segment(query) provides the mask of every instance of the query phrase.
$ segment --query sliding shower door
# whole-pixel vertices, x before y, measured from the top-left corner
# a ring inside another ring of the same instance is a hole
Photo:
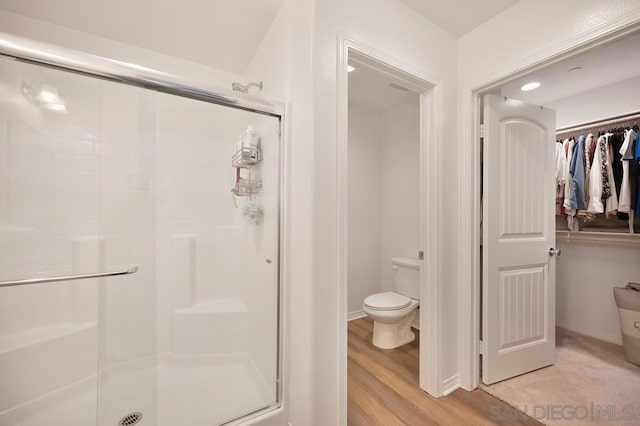
[[[101,240],[100,231],[99,168],[100,154],[100,81],[2,59],[0,63],[0,226],[0,282],[17,280],[64,276],[99,272],[102,266],[98,263]],[[85,425],[96,424],[98,351],[98,283],[96,279],[0,287],[0,425]]]
[[[28,426],[89,425],[207,426],[220,424],[276,406],[279,400],[279,291],[280,121],[278,117],[240,110],[7,59],[0,59],[0,306],[0,424]]]
[[[277,399],[278,329],[279,119],[160,93],[157,104],[157,162],[158,324],[158,406],[159,424],[169,426],[219,424],[274,404]],[[247,144],[242,149],[238,140],[250,125],[261,138],[256,152]],[[238,158],[241,168],[232,167],[232,158]],[[250,164],[242,163],[243,153]]]

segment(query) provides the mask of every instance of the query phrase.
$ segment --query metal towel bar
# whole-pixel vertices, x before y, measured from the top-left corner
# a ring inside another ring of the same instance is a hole
[[[18,286],[23,285],[38,284],[42,283],[63,281],[87,279],[104,277],[124,275],[132,274],[136,273],[139,269],[138,265],[133,265],[127,269],[116,271],[98,273],[53,277],[48,277],[28,279],[7,281],[0,282],[0,287]]]

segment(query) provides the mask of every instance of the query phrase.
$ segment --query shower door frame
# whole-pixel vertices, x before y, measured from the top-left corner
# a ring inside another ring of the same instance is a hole
[[[267,426],[278,425],[288,421],[287,393],[284,384],[288,383],[286,375],[286,354],[288,350],[288,335],[285,331],[285,317],[287,310],[287,264],[283,254],[287,252],[287,235],[286,228],[283,224],[283,214],[288,210],[285,201],[285,190],[286,186],[284,170],[286,136],[285,131],[285,104],[265,100],[233,91],[212,87],[205,87],[193,85],[177,76],[157,70],[108,58],[77,51],[0,32],[0,56],[18,61],[51,68],[168,94],[273,117],[279,119],[278,198],[278,233],[277,250],[278,254],[277,277],[277,332],[276,403],[231,420],[225,424],[249,423]]]

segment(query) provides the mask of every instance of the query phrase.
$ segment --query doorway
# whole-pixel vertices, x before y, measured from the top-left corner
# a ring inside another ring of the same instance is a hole
[[[351,202],[349,188],[351,174],[349,152],[349,65],[356,67],[354,73],[361,72],[385,81],[384,88],[401,97],[407,96],[414,100],[414,104],[405,107],[414,112],[413,135],[417,137],[413,161],[417,164],[412,173],[415,186],[413,201],[417,206],[417,224],[414,230],[413,244],[403,248],[405,256],[417,259],[420,250],[428,254],[420,261],[420,305],[426,314],[420,316],[420,360],[419,383],[421,389],[436,397],[443,394],[441,375],[439,347],[441,322],[441,294],[439,290],[441,234],[438,230],[441,218],[437,210],[426,214],[425,199],[440,200],[442,196],[439,181],[442,166],[438,160],[439,155],[433,155],[442,137],[442,128],[435,123],[441,122],[442,106],[442,87],[438,80],[423,71],[414,69],[393,57],[352,39],[342,36],[339,49],[337,110],[338,128],[338,272],[337,281],[340,289],[339,310],[344,317],[339,331],[341,352],[338,361],[341,387],[339,397],[343,411],[340,416],[346,421],[347,391],[347,332],[349,276],[349,217]],[[363,302],[352,301],[355,308]],[[403,192],[397,187],[396,195]],[[384,268],[380,264],[379,273]]]
[[[559,337],[552,343],[560,349],[546,364],[555,366],[528,374],[535,369],[519,363],[511,374],[496,380],[486,370],[486,358],[495,357],[487,346],[487,323],[477,329],[481,336],[482,375],[480,381],[490,383],[522,375],[484,390],[518,406],[557,403],[575,408],[589,403],[617,416],[627,416],[624,392],[618,391],[640,383],[640,368],[624,361],[616,308],[611,287],[622,287],[640,272],[632,256],[637,253],[638,237],[634,223],[635,202],[629,211],[612,207],[599,212],[585,202],[574,214],[559,211],[566,201],[562,183],[565,177],[554,165],[540,177],[545,180],[556,180],[553,198],[560,200],[545,207],[545,215],[552,218],[550,239],[537,238],[549,244],[537,251],[551,250],[546,261],[537,262],[547,268],[540,276],[549,274],[552,281],[557,280],[557,290],[552,285],[543,287],[555,300],[545,320],[550,329],[547,338],[555,338],[555,326]],[[586,153],[580,163],[590,167],[588,141],[600,142],[599,135],[610,134],[604,142],[613,163],[620,148],[613,139],[614,134],[631,135],[640,115],[633,95],[640,86],[640,74],[637,67],[626,65],[626,61],[633,60],[640,38],[636,32],[612,40],[500,84],[483,93],[483,111],[478,114],[484,118],[481,142],[484,159],[507,155],[509,148],[503,142],[492,155],[491,125],[486,120],[490,103],[514,104],[526,102],[544,106],[533,109],[552,111],[557,121],[557,129],[547,148],[560,150],[555,159],[566,156],[571,136],[578,153]],[[486,228],[488,223],[495,219],[497,205],[489,199],[489,189],[484,189],[482,222],[483,233],[479,264],[483,270],[482,306],[478,321],[486,321],[488,289],[492,285],[487,267],[492,268],[486,252],[493,250]],[[542,390],[536,394],[536,383],[550,383],[558,377],[574,378],[568,381],[579,384],[580,392],[572,392],[566,383],[553,382],[554,389]],[[526,293],[515,296],[522,305],[534,287],[531,282],[521,281],[518,288]],[[624,186],[624,179],[636,180],[634,176],[621,174],[611,180],[611,188]],[[603,377],[591,377],[595,369],[585,370],[581,364],[598,365]],[[584,394],[589,400],[562,399],[566,394]],[[546,412],[532,413],[538,419],[554,420]],[[541,88],[526,92],[526,84],[538,82]],[[511,331],[506,327],[499,334],[500,345]],[[528,395],[522,399],[513,399],[525,385]],[[486,162],[480,167],[487,177],[489,166]],[[482,188],[496,187],[489,181],[485,181]],[[588,198],[591,192],[578,188]],[[535,264],[530,254],[526,263]],[[516,316],[508,325],[519,323]],[[615,72],[606,71],[615,63]],[[509,298],[506,291],[499,298]],[[513,274],[513,268],[502,275]],[[515,331],[526,334],[527,329]],[[530,161],[533,167],[539,162]],[[527,314],[526,307],[520,314]],[[511,348],[503,347],[503,353]]]
[[[460,386],[469,391],[479,386],[480,368],[479,358],[480,324],[480,255],[481,237],[480,233],[481,211],[480,183],[481,133],[479,124],[481,112],[481,96],[531,72],[542,68],[546,65],[566,59],[606,43],[621,39],[640,29],[640,21],[633,17],[625,21],[612,21],[603,26],[598,34],[581,34],[574,36],[565,43],[550,50],[537,52],[528,56],[523,62],[509,66],[493,75],[486,75],[478,80],[468,81],[461,87],[460,100],[461,141],[469,141],[469,152],[463,156],[460,171],[460,183],[471,188],[471,196],[464,194],[460,198],[461,230],[470,236],[460,249],[460,290],[458,299],[459,305],[470,308],[460,311],[460,335],[459,368]]]

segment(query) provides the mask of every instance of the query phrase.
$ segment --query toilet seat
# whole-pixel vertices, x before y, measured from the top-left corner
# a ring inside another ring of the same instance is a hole
[[[368,308],[373,310],[386,311],[397,310],[402,309],[410,305],[412,299],[410,298],[395,292],[382,292],[384,293],[379,293],[368,296],[364,301],[364,305]]]

